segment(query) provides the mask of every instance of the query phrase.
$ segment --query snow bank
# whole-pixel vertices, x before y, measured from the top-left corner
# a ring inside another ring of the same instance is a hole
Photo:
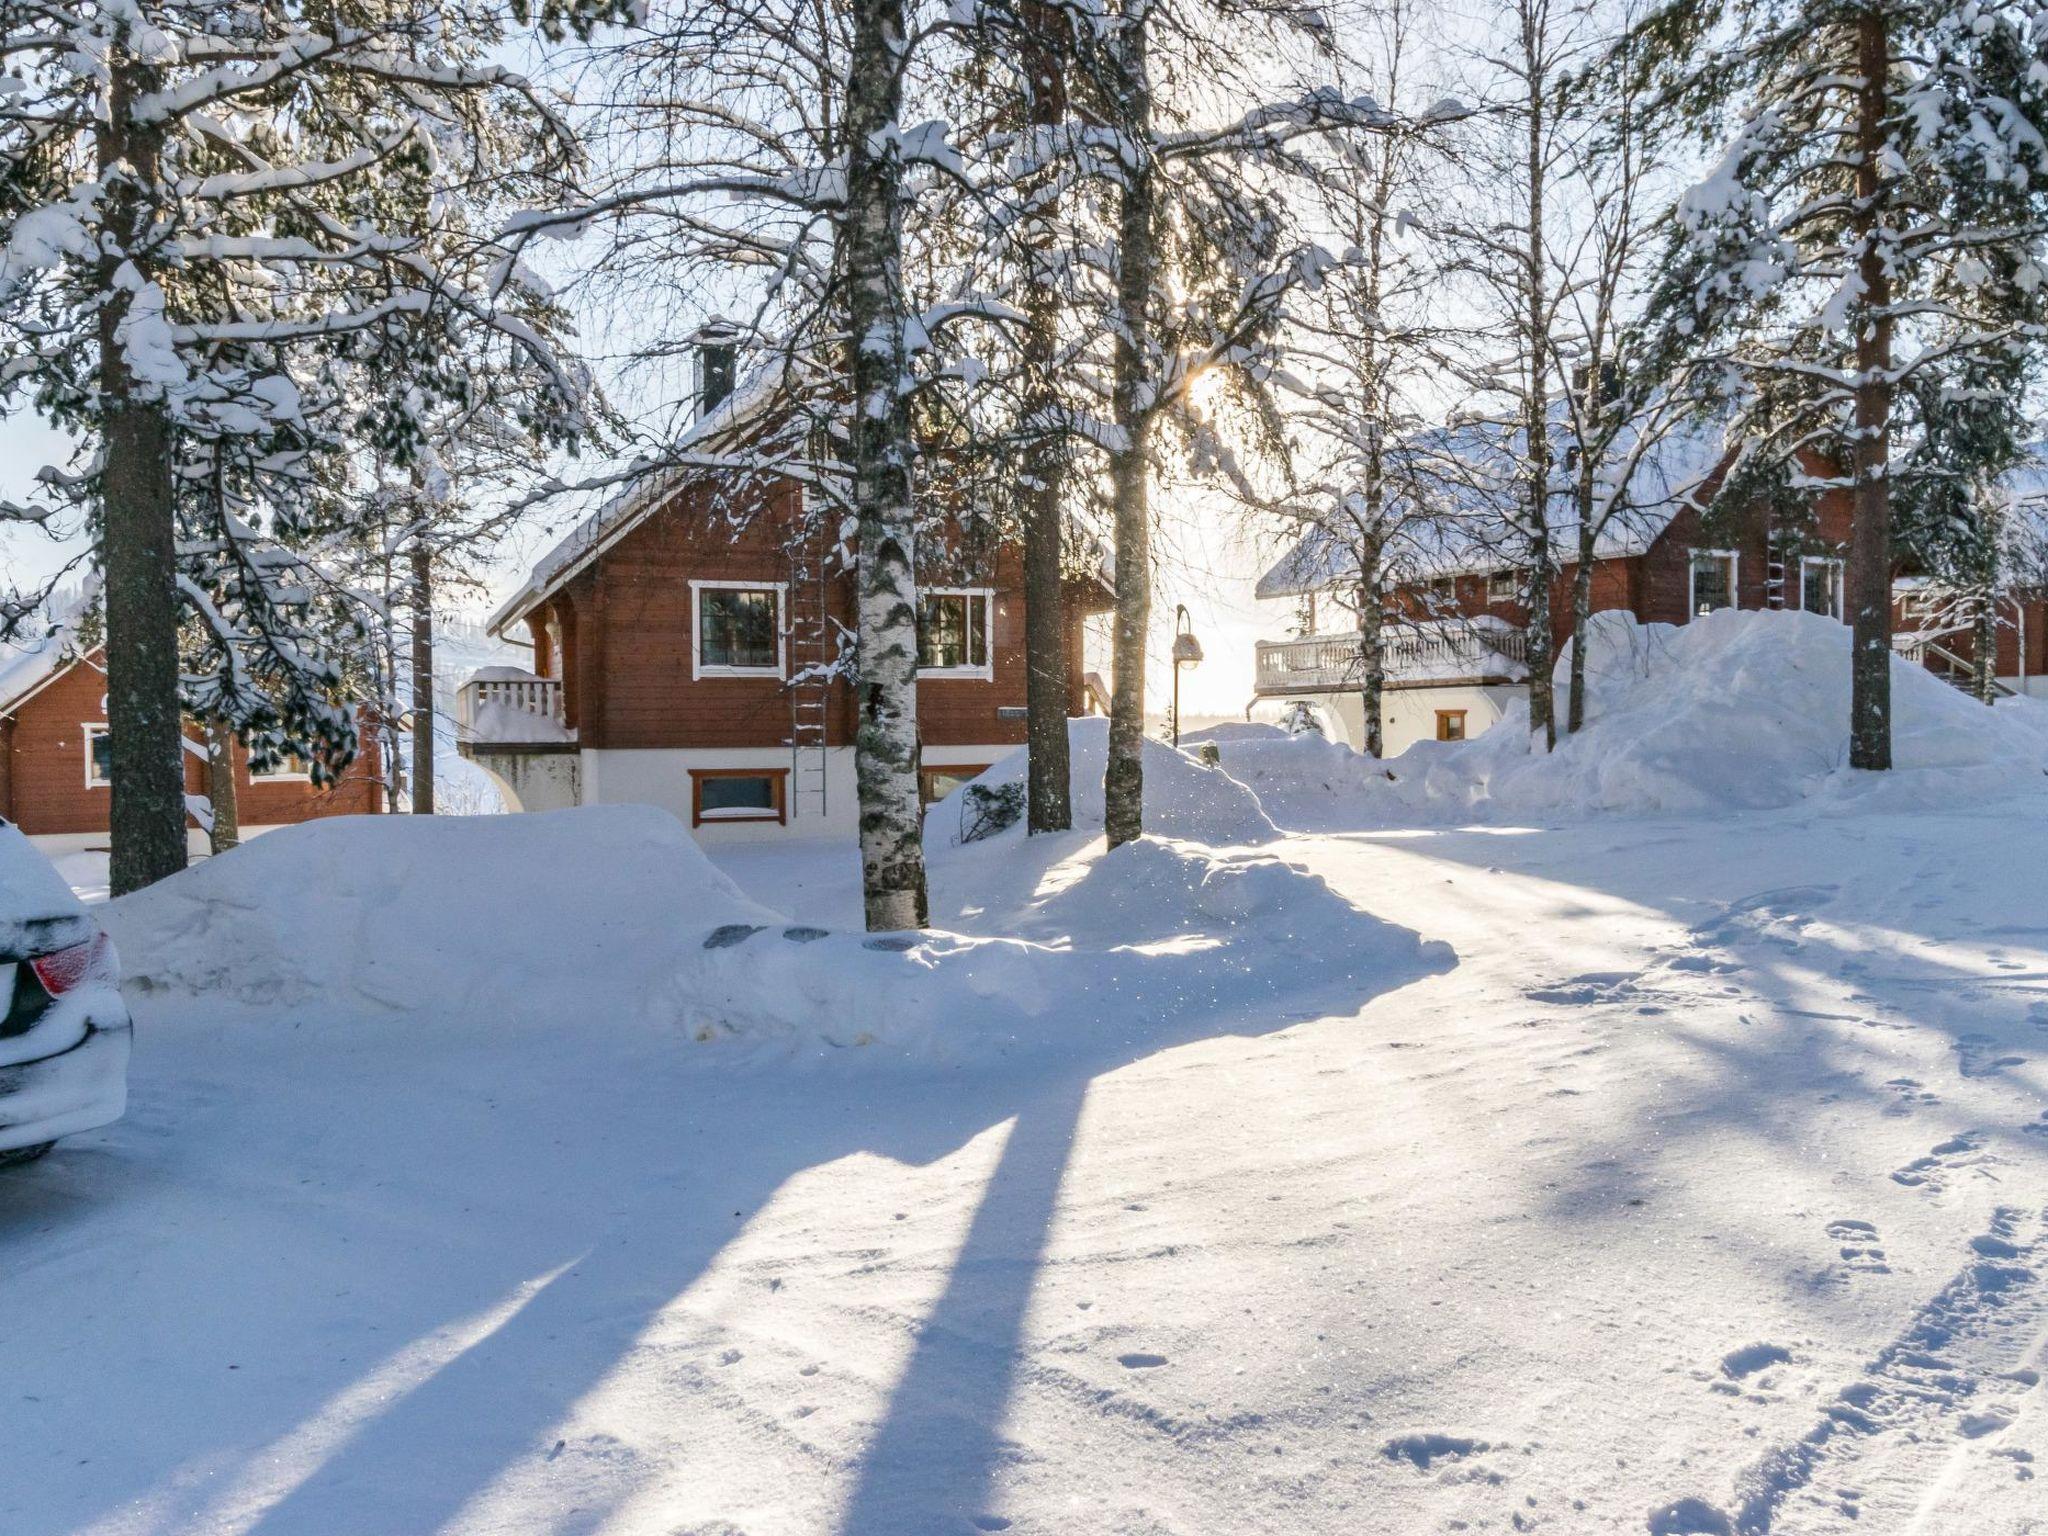
[[[1357,824],[1360,802],[1386,781],[1386,766],[1314,731],[1292,734],[1277,727],[1264,727],[1264,734],[1238,734],[1218,740],[1217,749],[1223,771],[1252,792],[1268,815],[1281,826],[1299,830],[1324,830]]]
[[[700,943],[705,929],[726,922],[774,921],[711,864],[676,818],[645,806],[607,806],[509,817],[345,817],[278,829],[104,909],[130,978],[141,987],[264,1007],[371,1016],[395,1013],[590,1022],[631,1001],[672,970],[675,954]]]
[[[1268,843],[1281,835],[1254,795],[1231,777],[1199,762],[1193,755],[1147,737],[1142,748],[1144,827],[1147,833],[1222,847]],[[1075,831],[1099,832],[1104,823],[1103,778],[1107,762],[1108,721],[1100,716],[1070,720],[1072,806]],[[927,819],[927,842],[942,843],[959,837],[965,785],[932,808]],[[1021,749],[996,763],[972,783],[987,788],[1026,782],[1027,756]],[[1003,836],[1023,839],[1024,831],[1019,825]]]
[[[1364,782],[1371,808],[1430,818],[1551,815],[1581,812],[1689,813],[1782,807],[1813,799],[1893,808],[1934,807],[2040,790],[2048,764],[2048,711],[2033,700],[2014,699],[1989,709],[1916,665],[1893,658],[1894,771],[1886,775],[1853,774],[1846,768],[1850,682],[1850,631],[1835,620],[1803,613],[1722,610],[1679,627],[1637,623],[1623,613],[1600,614],[1589,632],[1587,728],[1546,756],[1530,753],[1524,713],[1513,712],[1489,732],[1464,743],[1420,742]],[[1558,663],[1561,718],[1566,708],[1569,651]]]
[[[1350,905],[1319,879],[1256,848],[1218,849],[1148,838],[1110,853],[1090,834],[965,848],[935,866],[935,930],[875,937],[795,924],[746,898],[665,811],[625,806],[488,818],[341,817],[278,830],[107,909],[133,985],[147,993],[236,1004],[270,1015],[358,1030],[378,1023],[495,1038],[515,1029],[654,1031],[674,1040],[835,1047],[881,1044],[920,1058],[959,1059],[1043,1049],[1096,1053],[1223,1028],[1269,1027],[1282,1010],[1338,1011],[1448,964],[1449,953]],[[1232,832],[1270,828],[1240,785],[1211,794],[1237,810]],[[1191,785],[1175,802],[1199,811]],[[1185,772],[1231,783],[1190,763]]]

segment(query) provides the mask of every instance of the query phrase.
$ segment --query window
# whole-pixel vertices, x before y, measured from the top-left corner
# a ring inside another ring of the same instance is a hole
[[[1455,579],[1447,576],[1432,578],[1427,585],[1427,595],[1432,603],[1438,605],[1448,605],[1455,602],[1456,592]]]
[[[305,760],[295,754],[284,754],[265,770],[257,771],[252,763],[250,769],[251,782],[290,781],[310,780],[310,769]]]
[[[1521,596],[1521,572],[1510,569],[1492,572],[1488,579],[1487,599],[1491,603],[1506,603],[1518,601]]]
[[[1802,611],[1821,614],[1840,619],[1844,616],[1843,583],[1843,563],[1838,559],[1808,556],[1800,560],[1800,607]]]
[[[941,767],[920,769],[920,777],[923,803],[927,808],[986,771],[986,765],[950,765]]]
[[[1691,565],[1688,615],[1696,615],[1736,606],[1737,557],[1733,552],[1703,550],[1694,552]]]
[[[85,755],[85,781],[88,787],[105,787],[111,784],[110,734],[106,724],[83,724]]]
[[[957,673],[990,676],[990,626],[993,594],[986,589],[930,589],[920,594],[919,613],[918,666],[922,672]]]
[[[1466,740],[1467,710],[1436,710],[1435,715],[1435,740],[1451,742]]]
[[[729,821],[784,821],[786,769],[761,769],[744,768],[692,770],[693,825]]]
[[[782,671],[782,589],[780,585],[701,581],[691,583],[695,615],[693,664],[695,676],[780,676]]]

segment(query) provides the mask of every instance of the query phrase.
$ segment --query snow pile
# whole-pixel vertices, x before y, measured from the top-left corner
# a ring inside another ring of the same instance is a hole
[[[358,1030],[382,1020],[494,1040],[519,1029],[649,1031],[669,1040],[839,1046],[886,1044],[916,1056],[953,1059],[1049,1048],[1084,1054],[1131,1047],[1134,1016],[1148,1045],[1217,1028],[1267,1027],[1281,1006],[1339,1010],[1446,965],[1449,953],[1350,905],[1318,878],[1255,848],[1219,849],[1148,838],[1110,853],[1090,834],[959,848],[934,868],[935,929],[876,937],[797,924],[751,901],[706,858],[679,821],[651,807],[613,806],[493,818],[341,817],[278,830],[107,909],[133,985],[150,994],[227,1003]],[[1211,798],[1241,808],[1230,829],[1244,833],[1257,803],[1218,772],[1185,767],[1229,787]],[[1191,791],[1173,801],[1199,812]]]
[[[1147,737],[1142,748],[1144,830],[1148,833],[1221,847],[1271,842],[1280,833],[1253,794],[1226,774],[1204,765],[1189,753]],[[1076,831],[1099,832],[1104,823],[1103,778],[1107,763],[1108,721],[1098,716],[1069,721],[1073,824]],[[927,821],[927,844],[956,840],[963,822],[963,799],[969,786],[964,786],[931,808]],[[1027,754],[1020,750],[1000,760],[972,783],[986,789],[1025,784],[1028,765]],[[1017,826],[1004,836],[1023,838],[1023,827]]]
[[[2048,762],[2048,709],[2019,698],[1989,709],[1915,664],[1893,658],[1894,771],[1887,775],[1852,775],[1846,768],[1850,679],[1850,630],[1833,619],[1802,613],[1722,610],[1680,627],[1638,623],[1623,613],[1602,614],[1589,630],[1587,728],[1547,755],[1530,753],[1525,714],[1513,712],[1492,730],[1465,743],[1420,742],[1389,764],[1387,778],[1366,780],[1375,814],[1397,808],[1424,818],[1543,815],[1601,811],[1680,813],[1783,807],[1813,798],[1900,808],[1949,805],[2040,789]],[[1558,663],[1560,718],[1566,713],[1569,652]]]
[[[836,1047],[884,1042],[947,1060],[1052,1050],[1069,1059],[1147,1050],[1206,1033],[1267,1029],[1282,1011],[1352,1012],[1373,995],[1449,967],[1451,951],[1360,910],[1299,867],[1255,849],[1222,851],[1149,837],[1105,853],[1099,840],[1077,833],[999,850],[972,844],[934,862],[936,928],[926,934],[867,937],[797,927],[742,934],[677,975],[672,1006],[697,1038],[816,1039]],[[1026,879],[980,881],[1023,866]]]
[[[1386,781],[1385,766],[1313,730],[1294,734],[1275,726],[1245,726],[1215,740],[1223,772],[1255,794],[1265,812],[1282,827],[1299,830],[1326,830],[1356,823],[1361,798]]]
[[[667,813],[637,806],[609,806],[511,817],[344,817],[280,828],[104,909],[131,980],[144,989],[323,1014],[554,1020],[581,1026],[630,1007],[717,923],[774,921],[710,864],[683,826]]]

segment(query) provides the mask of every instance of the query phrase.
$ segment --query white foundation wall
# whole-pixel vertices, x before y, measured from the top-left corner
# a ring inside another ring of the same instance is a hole
[[[1418,741],[1436,739],[1438,711],[1465,711],[1466,737],[1476,737],[1498,722],[1511,704],[1526,697],[1525,687],[1514,684],[1491,685],[1451,685],[1387,690],[1383,695],[1382,722],[1384,755],[1393,757]]]
[[[1525,697],[1525,688],[1516,684],[1491,685],[1447,685],[1384,690],[1382,697],[1383,755],[1392,758],[1419,740],[1435,740],[1438,710],[1465,711],[1467,737],[1475,737],[1496,724],[1511,704]],[[1297,698],[1315,708],[1334,738],[1355,750],[1364,750],[1364,704],[1358,691],[1266,697],[1259,700],[1251,711],[1254,719],[1278,723],[1283,720]]]
[[[786,748],[675,749],[596,749],[580,753],[581,804],[649,804],[668,810],[688,826],[692,816],[691,770],[732,769],[793,770],[792,753]],[[853,838],[858,836],[857,789],[854,748],[838,747],[825,749],[825,804],[821,815],[815,791],[802,792],[792,771],[787,784],[787,824],[769,820],[711,820],[691,830],[706,845],[816,838]],[[927,747],[922,756],[926,768],[992,764],[1019,748],[1008,744]]]
[[[581,766],[579,753],[563,751],[541,753],[521,752],[479,743],[471,747],[470,761],[485,772],[501,792],[508,812],[539,812],[573,807],[579,803]]]

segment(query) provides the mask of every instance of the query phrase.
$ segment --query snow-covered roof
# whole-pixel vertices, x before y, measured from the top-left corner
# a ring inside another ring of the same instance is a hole
[[[1488,424],[1460,424],[1418,433],[1399,444],[1401,492],[1388,503],[1385,520],[1395,531],[1390,556],[1417,577],[1476,574],[1514,566],[1511,531],[1521,489],[1514,475],[1522,458],[1519,432]],[[1726,458],[1725,432],[1720,422],[1680,424],[1636,455],[1624,488],[1605,490],[1619,505],[1595,539],[1596,558],[1623,558],[1644,553],[1683,508],[1690,504]],[[1296,596],[1345,584],[1357,574],[1353,547],[1336,521],[1311,526],[1258,581],[1254,595],[1262,599]],[[1578,516],[1569,473],[1561,457],[1547,511],[1551,538],[1567,555],[1577,548]],[[1613,451],[1625,461],[1635,446],[1624,439]]]
[[[757,371],[721,403],[699,416],[671,445],[669,461],[650,466],[578,524],[535,563],[523,585],[488,618],[486,631],[497,636],[561,587],[605,549],[634,528],[662,504],[669,493],[698,475],[715,471],[712,462],[688,462],[693,455],[710,456],[715,441],[760,418],[787,380],[787,371],[779,359]]]
[[[81,658],[74,622],[87,600],[82,598],[51,623],[45,633],[36,639],[0,642],[0,711],[10,711],[61,675]]]

